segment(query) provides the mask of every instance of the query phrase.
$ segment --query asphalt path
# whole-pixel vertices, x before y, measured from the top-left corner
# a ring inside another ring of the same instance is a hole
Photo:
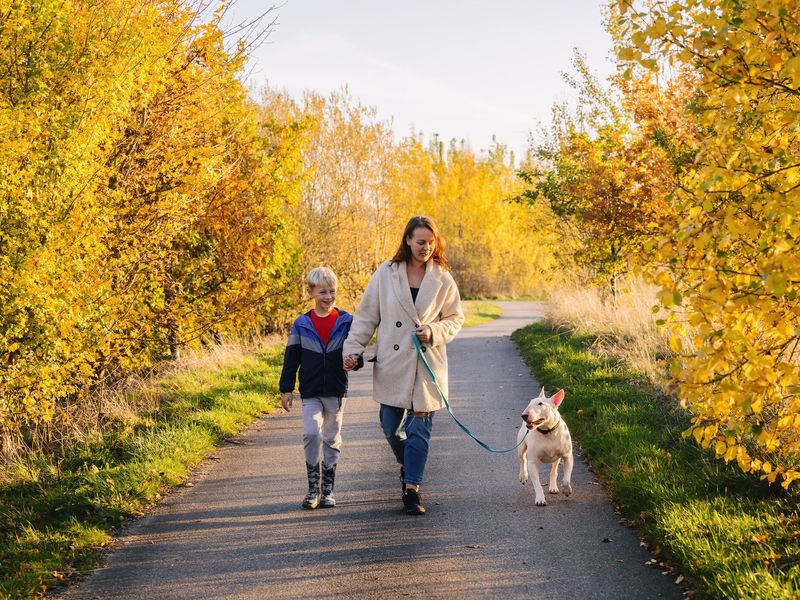
[[[123,598],[142,599],[383,598],[569,598],[574,599],[681,598],[681,590],[657,569],[644,564],[650,557],[634,532],[622,526],[607,493],[577,453],[570,497],[547,494],[548,506],[535,507],[532,486],[519,484],[517,453],[489,454],[461,431],[445,411],[437,412],[422,497],[429,513],[418,518],[403,514],[397,466],[378,425],[378,405],[371,399],[371,370],[369,366],[352,375],[343,428],[344,444],[337,474],[335,508],[310,511],[299,508],[306,488],[299,401],[291,413],[260,419],[231,444],[227,444],[193,474],[193,487],[183,487],[166,497],[156,509],[127,527],[107,557],[106,565],[62,594],[63,598],[102,599]],[[534,303],[501,303],[504,313],[498,321],[463,330],[448,347],[451,400],[457,415],[481,438],[495,448],[513,446],[523,407],[540,391],[508,335],[538,317],[539,306]],[[568,389],[561,410],[571,410]],[[546,490],[546,472],[540,474]]]

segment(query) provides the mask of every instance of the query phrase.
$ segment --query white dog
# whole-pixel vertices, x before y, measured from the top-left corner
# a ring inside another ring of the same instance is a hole
[[[540,463],[550,463],[549,492],[556,495],[559,491],[557,481],[557,472],[559,463],[564,460],[563,478],[561,491],[567,496],[572,493],[571,476],[573,465],[573,456],[571,436],[567,427],[557,410],[564,398],[564,391],[560,390],[550,397],[546,396],[543,387],[539,396],[531,400],[521,415],[526,427],[520,427],[517,440],[519,445],[517,450],[520,462],[519,480],[524,485],[528,480],[528,458],[530,458],[534,472],[533,483],[535,494],[535,505],[545,506],[546,502],[543,488],[540,481],[539,469]]]

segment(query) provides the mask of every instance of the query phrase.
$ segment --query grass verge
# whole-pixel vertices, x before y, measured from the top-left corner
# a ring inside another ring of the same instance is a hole
[[[238,432],[257,417],[278,407],[277,386],[282,358],[282,346],[275,346],[255,354],[238,358],[231,365],[176,373],[157,382],[166,396],[158,412],[141,416],[134,427],[106,431],[95,440],[75,449],[58,461],[42,456],[30,457],[2,474],[0,482],[0,598],[29,598],[43,594],[47,587],[70,576],[87,572],[99,563],[101,556],[97,549],[111,542],[115,526],[128,517],[140,515],[170,487],[183,483],[190,471],[224,439]]]
[[[494,320],[500,317],[502,313],[501,308],[496,304],[490,301],[480,300],[466,300],[462,302],[462,306],[465,316],[465,321],[462,327],[468,327],[477,325]]]
[[[710,598],[787,599],[800,597],[800,493],[768,485],[741,472],[733,465],[717,461],[680,433],[688,427],[688,417],[659,398],[658,392],[640,375],[608,359],[602,359],[588,350],[595,340],[594,336],[573,336],[538,323],[517,331],[513,336],[530,368],[547,389],[565,388],[566,395],[562,413],[582,451],[607,486],[628,523],[638,529],[650,543],[653,554],[671,563],[687,578],[696,596]]]

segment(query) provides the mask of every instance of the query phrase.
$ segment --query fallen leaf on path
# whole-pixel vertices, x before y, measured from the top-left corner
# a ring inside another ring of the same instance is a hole
[[[482,548],[483,546],[479,544],[471,544],[466,546],[467,548],[476,549]]]
[[[679,584],[684,581],[684,577],[685,576],[681,575],[675,580],[675,584]]]

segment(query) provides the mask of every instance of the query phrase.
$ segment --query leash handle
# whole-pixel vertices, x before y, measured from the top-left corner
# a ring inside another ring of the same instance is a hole
[[[494,453],[505,453],[513,451],[523,443],[530,431],[527,431],[523,437],[515,446],[505,449],[495,449],[482,441],[471,432],[469,428],[460,421],[453,412],[450,403],[441,389],[437,379],[424,354],[416,332],[412,332],[411,337],[417,352],[444,402],[446,409],[460,428],[483,448],[488,451]]]

